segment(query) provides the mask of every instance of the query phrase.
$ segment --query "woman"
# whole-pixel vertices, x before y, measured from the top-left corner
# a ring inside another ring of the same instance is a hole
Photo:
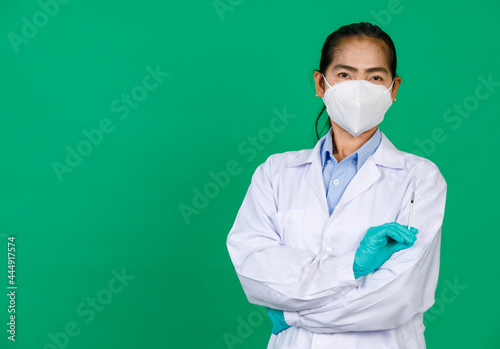
[[[428,160],[397,150],[377,127],[394,100],[402,79],[396,75],[396,52],[391,38],[377,26],[365,22],[341,27],[327,38],[323,46],[319,70],[314,73],[317,96],[323,98],[326,108],[331,126],[327,134],[311,149],[272,155],[257,169],[227,240],[228,251],[249,302],[268,307],[270,318],[274,325],[268,348],[425,348],[423,313],[432,306],[438,278],[441,228],[445,207],[446,184],[437,167]]]

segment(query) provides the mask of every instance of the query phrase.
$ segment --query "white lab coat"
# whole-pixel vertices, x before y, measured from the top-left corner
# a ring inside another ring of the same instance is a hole
[[[446,184],[437,167],[430,161],[396,149],[383,134],[381,144],[373,155],[369,157],[351,181],[331,217],[329,214],[319,152],[324,137],[311,149],[273,155],[253,173],[252,181],[227,240],[229,253],[248,300],[252,303],[284,311],[286,322],[293,327],[270,337],[268,348],[364,348],[368,349],[425,348],[423,313],[432,306],[438,278],[441,229],[445,206]],[[395,221],[406,226],[413,179],[417,179],[412,223],[419,231],[414,247],[394,253],[379,269],[364,277],[355,279],[352,268],[356,249],[368,228]]]

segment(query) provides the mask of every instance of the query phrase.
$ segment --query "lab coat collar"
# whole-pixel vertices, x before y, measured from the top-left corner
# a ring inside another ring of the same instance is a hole
[[[373,157],[375,164],[386,167],[398,169],[406,169],[406,166],[404,154],[394,146],[386,136],[382,132],[382,140],[380,145],[373,155]]]
[[[406,169],[405,159],[403,153],[395,148],[382,131],[382,139],[380,145],[372,156],[374,163],[378,165],[391,168],[402,169]],[[321,156],[320,152],[322,145],[328,136],[324,135],[317,143],[313,149],[309,149],[302,152],[300,154],[297,158],[291,161],[286,165],[289,167],[293,167],[302,165],[308,163],[318,162],[321,163]]]
[[[373,154],[378,147],[381,141],[381,132],[378,127],[376,131],[369,140],[364,143],[361,147],[341,161],[344,161],[348,159],[352,160],[356,160],[356,171],[358,171],[368,157]],[[330,128],[326,135],[325,141],[323,143],[320,154],[321,158],[321,164],[323,169],[325,168],[327,160],[330,159],[333,163],[335,167],[338,163],[338,162],[333,155],[333,146],[332,148],[333,137],[332,128]]]
[[[382,139],[380,144],[374,154],[369,156],[347,187],[332,216],[338,211],[338,208],[348,203],[368,189],[372,185],[381,177],[380,166],[398,169],[406,169],[405,162],[403,153],[395,148],[382,132]],[[305,171],[305,177],[308,182],[325,209],[328,213],[328,206],[326,200],[326,194],[324,185],[319,185],[319,183],[323,184],[323,179],[320,150],[322,145],[326,138],[326,136],[317,142],[316,146],[312,149],[301,151],[296,159],[289,162],[286,166],[292,167],[309,164]]]

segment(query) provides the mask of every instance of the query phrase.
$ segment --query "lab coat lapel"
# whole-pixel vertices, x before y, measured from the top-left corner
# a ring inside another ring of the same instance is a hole
[[[405,162],[403,153],[395,148],[393,145],[382,132],[382,138],[381,143],[373,155],[368,158],[351,181],[345,191],[337,207],[339,207],[346,204],[358,196],[371,187],[374,183],[378,181],[381,176],[378,166],[382,166],[397,169],[406,169]]]
[[[325,207],[328,213],[326,198],[326,190],[324,184],[324,180],[322,172],[321,163],[320,161],[314,161],[309,164],[308,168],[305,175],[307,181],[321,203],[323,207]]]
[[[339,207],[346,204],[361,194],[369,188],[379,179],[381,175],[379,170],[372,156],[365,161],[365,162],[351,181],[347,187],[338,204],[337,207]]]
[[[316,143],[315,148],[304,151],[295,159],[287,164],[288,167],[306,166],[304,176],[307,182],[309,189],[314,192],[322,207],[328,212],[328,208],[326,198],[326,193],[323,176],[322,169],[320,150],[326,136],[325,136]]]

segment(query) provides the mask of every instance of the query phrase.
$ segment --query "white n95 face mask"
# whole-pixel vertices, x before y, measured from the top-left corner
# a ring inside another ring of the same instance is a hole
[[[353,136],[356,137],[381,123],[386,112],[392,104],[392,100],[390,91],[394,83],[387,89],[382,85],[377,85],[365,80],[350,80],[341,82],[331,86],[323,75],[324,80],[329,87],[326,91],[323,98],[328,114],[332,120],[334,122]]]

